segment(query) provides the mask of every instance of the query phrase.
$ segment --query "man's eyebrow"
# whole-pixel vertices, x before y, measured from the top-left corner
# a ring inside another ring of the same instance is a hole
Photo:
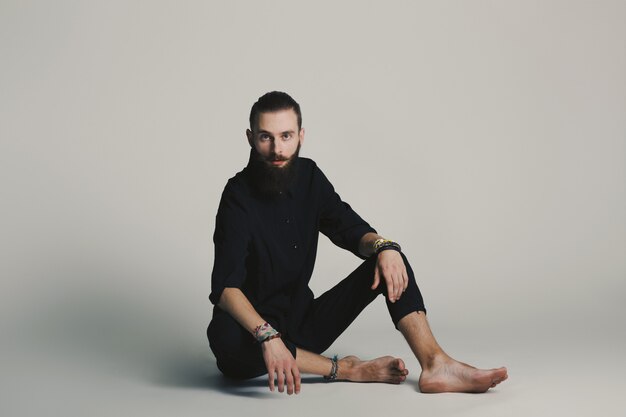
[[[259,134],[265,134],[274,135],[271,132],[264,130],[260,130],[256,133]],[[287,130],[289,131],[284,131],[280,133],[283,134],[288,133],[291,134],[295,134],[295,131],[293,130]]]

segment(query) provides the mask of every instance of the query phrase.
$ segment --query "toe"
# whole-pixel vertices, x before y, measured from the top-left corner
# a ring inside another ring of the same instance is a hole
[[[405,365],[402,359],[398,358],[392,362],[392,366],[397,369],[401,371],[405,369]]]
[[[399,384],[405,381],[406,378],[403,376],[393,376],[391,380],[392,383]]]

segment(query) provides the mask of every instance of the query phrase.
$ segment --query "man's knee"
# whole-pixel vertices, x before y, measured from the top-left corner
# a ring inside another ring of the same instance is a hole
[[[236,353],[247,344],[253,344],[253,338],[227,313],[215,314],[207,329],[207,335],[210,346],[216,356],[223,352],[232,352]]]
[[[415,280],[415,277],[411,266],[406,256],[403,252],[399,252],[403,260],[405,267],[407,271],[407,275],[410,281],[411,280]]]
[[[227,313],[221,313],[214,316],[207,329],[207,335],[210,347],[216,359],[216,363],[218,368],[224,375],[232,378],[243,379],[252,378],[261,375],[266,372],[260,348],[249,333]]]

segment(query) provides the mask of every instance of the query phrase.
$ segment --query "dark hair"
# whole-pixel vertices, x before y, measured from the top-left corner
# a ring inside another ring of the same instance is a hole
[[[265,94],[258,99],[253,105],[251,109],[249,121],[250,121],[250,130],[254,131],[254,130],[258,123],[260,113],[275,112],[281,110],[293,109],[296,114],[298,119],[298,129],[301,129],[302,123],[302,117],[299,104],[290,96],[286,93],[278,91],[273,91]]]

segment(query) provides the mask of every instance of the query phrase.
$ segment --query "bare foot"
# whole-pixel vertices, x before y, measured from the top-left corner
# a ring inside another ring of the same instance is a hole
[[[355,356],[348,356],[338,361],[338,379],[348,380],[355,382],[381,382],[399,384],[405,380],[408,372],[402,359],[386,356],[367,361],[363,361]]]
[[[508,378],[507,369],[504,367],[486,370],[482,370],[461,362],[455,360],[446,355],[438,358],[434,360],[432,365],[423,369],[418,384],[422,393],[458,392],[482,393],[495,386]]]

